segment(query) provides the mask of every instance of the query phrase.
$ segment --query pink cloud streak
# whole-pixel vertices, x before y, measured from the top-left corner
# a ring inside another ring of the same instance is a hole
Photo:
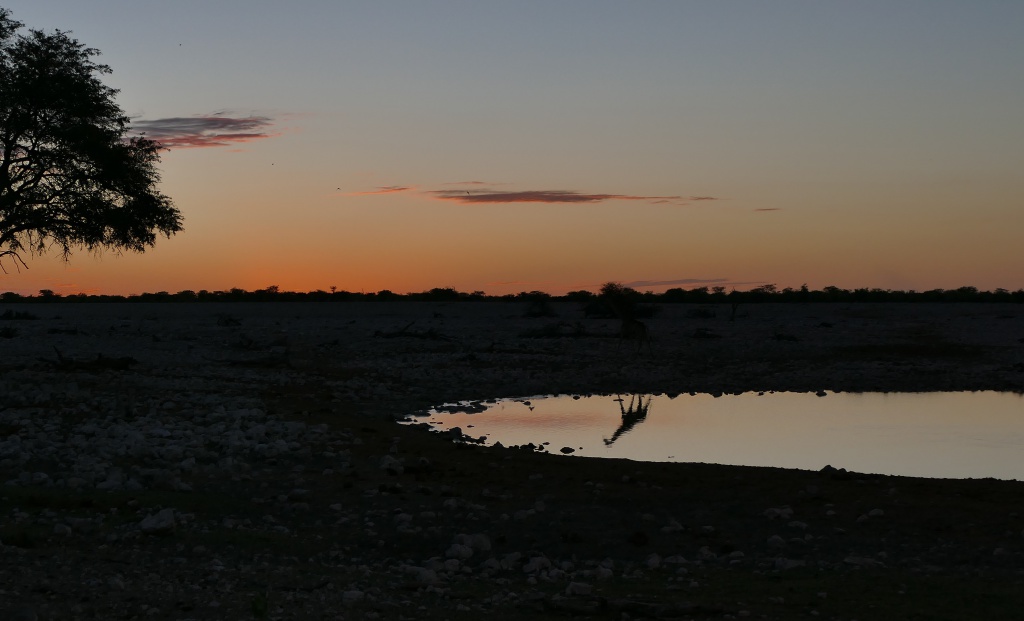
[[[237,117],[226,116],[223,112],[205,116],[179,117],[135,121],[132,125],[134,132],[156,142],[169,149],[222,147],[265,139],[280,135],[280,133],[270,133],[265,130],[273,125],[272,119],[263,116]]]
[[[682,196],[649,196],[595,193],[582,193],[573,191],[557,190],[534,190],[503,192],[498,192],[486,190],[474,191],[439,190],[428,193],[438,199],[470,204],[517,203],[542,203],[549,204],[572,203],[596,203],[612,200],[646,201],[656,203],[681,200]]]
[[[413,190],[414,188],[410,186],[379,186],[374,190],[349,193],[345,195],[350,196],[363,196],[378,195],[400,193]]]
[[[615,200],[628,201],[641,201],[651,204],[662,204],[680,206],[689,204],[689,201],[711,201],[719,199],[709,196],[696,196],[686,197],[678,195],[663,196],[602,193],[588,193],[565,190],[538,190],[504,191],[477,187],[484,185],[503,185],[501,184],[489,184],[479,181],[462,181],[441,184],[447,186],[470,186],[470,189],[447,189],[423,191],[422,193],[437,200],[448,201],[466,204],[501,204],[524,203],[549,204],[591,204]],[[415,186],[395,185],[393,186],[381,186],[371,190],[348,193],[345,196],[365,196],[389,194],[416,190]]]

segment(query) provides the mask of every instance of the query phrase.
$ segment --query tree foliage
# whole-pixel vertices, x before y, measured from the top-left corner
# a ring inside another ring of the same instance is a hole
[[[0,261],[6,257],[23,266],[22,252],[39,253],[58,248],[66,261],[74,248],[141,252],[154,244],[158,232],[168,237],[181,230],[181,215],[168,197],[157,191],[160,144],[144,138],[129,136],[129,119],[114,101],[118,91],[102,83],[100,76],[110,73],[110,68],[93,60],[99,53],[60,31],[49,33],[33,29],[21,34],[22,24],[12,19],[8,10],[0,8]]]

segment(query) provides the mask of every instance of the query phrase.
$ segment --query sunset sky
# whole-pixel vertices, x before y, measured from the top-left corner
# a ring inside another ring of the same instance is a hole
[[[4,262],[0,291],[121,294],[279,285],[282,290],[423,291],[437,286],[497,294],[534,290],[562,293],[615,280],[642,290],[721,285],[742,290],[762,284],[912,289],[1024,287],[1024,3],[1018,0],[824,1],[386,1],[376,2],[225,0],[155,2],[96,0],[0,0],[27,27],[69,30],[114,69],[106,79],[137,130],[164,143],[162,191],[183,211],[185,230],[142,255],[76,252],[65,265],[57,253],[27,258],[29,270]]]

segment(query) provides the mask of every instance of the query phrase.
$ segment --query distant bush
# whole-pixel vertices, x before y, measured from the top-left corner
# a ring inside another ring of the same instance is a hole
[[[461,292],[453,288],[436,288],[416,293],[396,293],[386,289],[375,292],[352,292],[332,287],[330,291],[318,290],[304,292],[284,291],[275,285],[253,291],[236,288],[223,291],[185,290],[174,293],[163,291],[125,296],[81,293],[63,295],[47,289],[40,290],[37,295],[23,295],[13,292],[0,292],[0,301],[12,304],[28,304],[40,302],[84,303],[135,302],[185,303],[230,302],[377,302],[400,301],[455,302],[509,302],[524,301],[536,307],[527,309],[528,316],[547,316],[545,305],[560,301],[578,303],[586,316],[612,318],[625,315],[636,318],[650,317],[655,311],[655,304],[693,304],[702,306],[692,312],[692,318],[702,318],[706,312],[715,313],[715,304],[802,303],[1024,303],[1024,288],[1013,291],[1000,288],[986,292],[970,286],[948,290],[906,291],[875,288],[841,289],[832,285],[813,291],[806,286],[779,289],[775,284],[760,285],[746,291],[731,290],[727,293],[724,286],[700,287],[689,290],[671,288],[663,293],[641,292],[622,284],[611,282],[602,286],[599,293],[577,290],[559,296],[539,291],[522,292],[517,294],[487,295],[483,291]]]
[[[526,302],[526,308],[524,312],[524,317],[532,318],[549,317],[553,317],[558,316],[551,305],[552,295],[538,291],[531,292],[520,294],[520,298]]]

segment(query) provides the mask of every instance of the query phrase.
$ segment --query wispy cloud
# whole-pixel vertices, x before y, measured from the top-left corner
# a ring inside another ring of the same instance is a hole
[[[399,193],[406,192],[413,190],[414,188],[410,186],[379,186],[373,190],[358,192],[348,193],[347,196],[357,196],[378,195]]]
[[[465,204],[504,204],[523,203],[546,204],[592,204],[610,201],[638,201],[654,205],[686,205],[693,201],[711,201],[719,199],[709,196],[692,196],[672,195],[668,196],[603,193],[590,193],[568,190],[497,190],[493,187],[507,184],[495,183],[474,180],[443,183],[448,189],[423,190],[422,194],[438,200],[455,202]],[[417,190],[414,186],[397,185],[378,187],[372,190],[346,193],[345,196],[362,196],[386,194]],[[458,185],[458,189],[449,187]]]
[[[486,282],[484,286],[498,286],[502,287],[515,286],[522,286],[545,287],[555,284],[550,281],[536,281],[514,280],[510,280],[508,281],[498,281]]]
[[[665,280],[640,280],[624,283],[625,286],[636,288],[637,287],[652,287],[682,285],[716,285],[731,282],[726,278],[712,278],[708,279],[690,278],[681,278],[683,279]]]
[[[706,279],[696,278],[680,278],[682,279],[662,280],[639,280],[622,283],[625,286],[634,288],[660,287],[690,285],[701,286],[712,286],[727,285],[731,286],[754,285],[766,284],[762,281],[736,281],[726,278],[710,278]]]
[[[650,203],[659,203],[683,200],[682,196],[652,196],[594,193],[585,193],[574,191],[556,190],[493,191],[484,189],[475,191],[465,190],[440,190],[428,192],[435,198],[468,204],[519,203],[571,204],[584,203],[599,203],[611,200],[642,201]]]
[[[263,116],[236,117],[228,116],[226,112],[218,112],[206,116],[176,117],[134,121],[131,126],[134,133],[143,135],[169,149],[188,148],[203,148],[231,146],[274,137],[281,134],[267,131],[273,126],[273,119]]]

